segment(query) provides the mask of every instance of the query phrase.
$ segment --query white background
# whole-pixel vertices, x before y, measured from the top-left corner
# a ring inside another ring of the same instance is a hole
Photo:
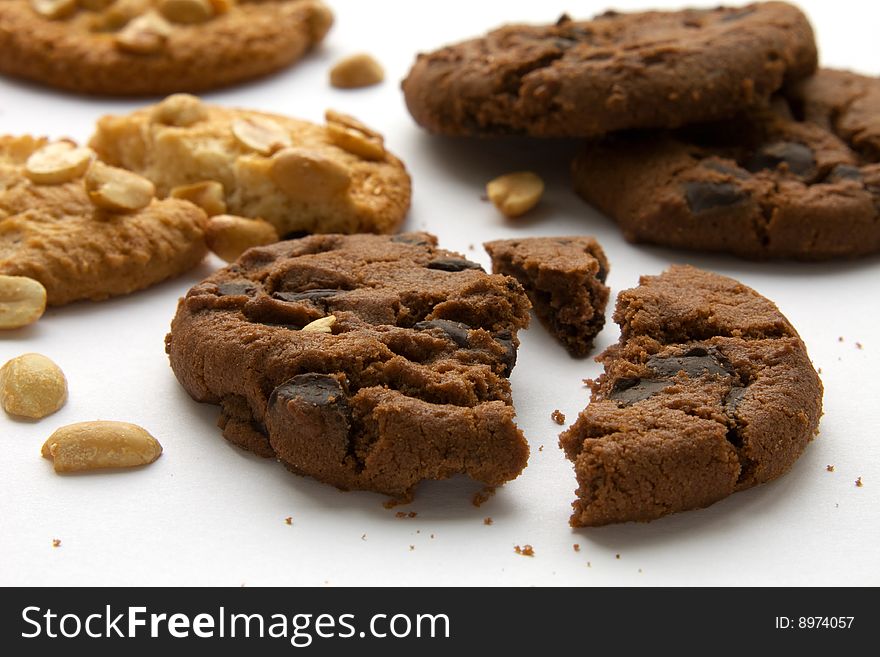
[[[535,323],[525,333],[512,381],[519,422],[533,449],[528,469],[479,509],[470,503],[479,486],[464,479],[423,484],[410,507],[418,517],[399,520],[374,493],[342,493],[225,443],[215,425],[217,407],[194,404],[174,380],[162,344],[178,297],[221,263],[213,257],[187,276],[125,298],[52,309],[30,329],[0,333],[0,362],[29,350],[47,354],[67,372],[71,399],[59,413],[35,423],[0,417],[0,585],[350,585],[354,584],[593,585],[880,585],[880,421],[879,257],[830,264],[760,263],[628,245],[611,222],[579,201],[570,190],[567,172],[571,143],[487,142],[433,138],[420,131],[407,115],[398,86],[416,54],[512,20],[553,21],[563,10],[584,18],[607,8],[600,2],[464,1],[424,2],[330,0],[338,20],[323,47],[298,66],[272,78],[206,96],[210,101],[280,112],[320,122],[326,106],[351,113],[385,133],[388,147],[404,159],[414,179],[414,204],[405,227],[438,233],[442,245],[489,265],[480,244],[489,239],[529,235],[594,234],[604,245],[612,264],[609,282],[615,294],[674,262],[685,262],[733,276],[774,300],[800,331],[827,388],[821,433],[788,475],[776,482],[731,497],[705,510],[682,513],[656,522],[574,531],[567,524],[575,484],[572,469],[557,446],[558,427],[549,417],[559,407],[571,423],[588,400],[581,380],[601,372],[592,359],[574,360]],[[166,449],[157,463],[137,471],[61,476],[38,454],[42,442],[60,425],[94,419],[126,420],[145,426]],[[79,98],[24,84],[0,80],[0,133],[31,133],[87,139],[99,114],[131,110],[139,103]],[[802,2],[816,28],[824,63],[877,75],[877,3]],[[498,174],[525,168],[541,173],[548,187],[542,206],[526,218],[509,222],[480,199],[484,183]],[[382,86],[356,91],[333,90],[326,81],[328,69],[341,55],[369,50],[386,66],[387,80]],[[618,339],[610,320],[599,340],[600,350]],[[514,554],[514,545],[533,544],[533,559]],[[646,8],[646,3],[617,2],[617,9]]]

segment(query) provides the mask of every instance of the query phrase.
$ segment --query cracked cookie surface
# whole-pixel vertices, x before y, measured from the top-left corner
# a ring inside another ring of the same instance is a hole
[[[136,172],[153,181],[160,196],[172,195],[185,186],[203,184],[220,185],[221,213],[261,219],[273,224],[280,236],[299,236],[305,233],[391,233],[398,229],[410,207],[411,181],[402,162],[385,149],[383,137],[350,116],[328,111],[324,125],[266,113],[213,106],[187,94],[174,94],[157,104],[126,115],[101,117],[89,144],[103,160]]]
[[[190,203],[174,199],[158,200],[153,197],[151,184],[138,176],[94,162],[93,152],[66,141],[50,142],[42,138],[1,136],[0,141],[0,274],[27,277],[37,280],[46,288],[48,304],[59,305],[82,299],[98,300],[139,290],[185,272],[198,264],[206,254],[205,235],[206,217],[203,211]]]
[[[774,100],[773,108],[734,120],[686,128],[672,133],[629,135],[584,149],[573,163],[575,189],[585,199],[618,222],[627,240],[696,250],[725,251],[748,259],[783,258],[810,260],[860,256],[880,250],[880,80],[843,71],[821,70],[814,76],[792,86]]]
[[[171,365],[179,381],[194,399],[222,406],[220,424],[227,440],[261,455],[280,459],[289,469],[345,489],[366,489],[408,500],[420,480],[446,478],[460,472],[493,487],[515,478],[527,464],[528,446],[515,424],[508,379],[518,348],[517,330],[528,325],[529,301],[514,278],[486,274],[478,264],[436,246],[436,238],[423,232],[389,236],[317,235],[249,250],[236,262],[192,288],[180,304],[166,343]]]
[[[803,77],[815,71],[817,56],[812,30],[805,16],[795,7],[778,1],[737,8],[622,14],[611,11],[590,21],[575,21],[564,15],[554,26],[508,25],[475,39],[419,56],[403,85],[409,111],[420,125],[432,132],[450,135],[511,135],[595,137],[621,129],[671,127],[732,116],[738,110],[762,105],[786,81]]]
[[[614,319],[621,326],[622,339],[599,357],[606,370],[592,385],[592,400],[573,425],[560,435],[560,445],[573,463],[578,486],[571,526],[595,526],[618,522],[652,520],[671,513],[705,507],[731,494],[779,477],[791,467],[817,431],[822,405],[822,386],[798,334],[772,302],[732,279],[686,266],[674,266],[659,276],[643,276],[638,287],[620,293]]]
[[[316,0],[125,0],[4,0],[0,5],[0,73],[32,80],[74,92],[105,95],[153,95],[184,91],[195,92],[225,86],[272,73],[296,61],[322,40],[333,22],[331,10]]]
[[[582,236],[496,240],[483,245],[491,256],[493,272],[513,276],[524,288],[538,317],[549,332],[563,344],[572,356],[585,357],[592,349],[594,339],[604,326],[609,289],[605,284],[609,268],[609,263],[601,247],[594,238]]]

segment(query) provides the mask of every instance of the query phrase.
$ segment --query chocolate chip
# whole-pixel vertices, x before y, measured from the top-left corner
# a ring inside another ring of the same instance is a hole
[[[448,320],[436,319],[416,323],[413,327],[415,330],[422,331],[432,329],[438,329],[444,332],[449,339],[456,343],[459,347],[466,348],[469,346],[468,332],[471,327],[463,323]]]
[[[428,263],[426,267],[430,269],[440,270],[450,272],[460,272],[466,270],[473,269],[483,271],[482,266],[476,263],[463,258],[438,258]]]
[[[502,360],[504,367],[503,375],[509,378],[517,360],[517,350],[514,344],[512,335],[510,331],[501,331],[494,336],[496,342],[504,348],[504,356]]]
[[[572,19],[570,15],[566,13],[562,13],[559,17],[556,22],[556,26],[561,26],[572,21]]]
[[[695,348],[680,357],[666,356],[652,356],[646,364],[659,375],[663,377],[672,378],[682,371],[691,378],[697,378],[705,374],[720,374],[729,376],[733,373],[726,367],[716,355],[709,353],[705,348]]]
[[[256,286],[247,281],[231,281],[217,284],[217,292],[219,296],[253,296],[256,292]]]
[[[762,146],[759,150],[746,160],[744,164],[745,168],[752,172],[764,170],[775,170],[782,164],[787,165],[788,170],[798,176],[807,176],[815,169],[815,163],[812,150],[801,143],[780,141]]]
[[[600,282],[605,283],[608,273],[606,269],[603,265],[601,261],[599,261],[599,265],[598,270],[595,276]]]
[[[691,211],[698,214],[719,208],[733,206],[745,200],[747,194],[734,184],[700,181],[684,182],[685,197]]]
[[[753,13],[756,9],[750,8],[739,10],[734,10],[729,13],[727,13],[721,17],[721,22],[730,22],[739,20]]]
[[[345,293],[345,290],[333,289],[314,289],[301,292],[277,292],[273,294],[274,298],[289,302],[299,302],[306,301],[313,302],[337,296]]]
[[[400,234],[391,238],[391,241],[395,243],[400,243],[418,246],[431,246],[431,243],[427,239],[420,235],[416,234]]]
[[[607,398],[629,405],[647,399],[669,386],[671,382],[667,380],[630,378],[625,378],[615,381]]]
[[[738,179],[744,180],[749,178],[748,172],[736,166],[732,166],[716,160],[707,160],[701,163],[702,167],[716,172],[732,176]]]
[[[746,392],[746,387],[741,386],[733,386],[724,399],[725,412],[729,415],[734,415]]]
[[[858,167],[850,165],[843,164],[837,165],[829,172],[827,179],[830,182],[835,182],[847,180],[861,182],[863,178],[861,171]]]
[[[296,375],[274,389],[269,400],[270,407],[276,406],[280,403],[285,404],[292,400],[297,400],[315,407],[326,407],[347,408],[347,398],[340,382],[334,377],[329,375],[316,373]]]

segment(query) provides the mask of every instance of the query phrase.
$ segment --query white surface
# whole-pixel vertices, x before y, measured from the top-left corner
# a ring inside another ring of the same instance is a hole
[[[330,0],[338,20],[322,50],[278,77],[207,96],[213,102],[246,106],[318,120],[327,106],[353,113],[385,134],[390,148],[405,160],[414,178],[414,204],[405,228],[432,230],[444,245],[488,265],[480,244],[487,239],[535,234],[595,234],[613,263],[609,280],[614,293],[636,284],[639,274],[660,272],[671,262],[687,262],[735,277],[776,301],[802,334],[827,389],[821,435],[783,479],[731,497],[706,510],[679,514],[653,523],[574,531],[566,525],[575,484],[571,468],[556,444],[559,428],[549,417],[559,407],[571,423],[588,398],[580,380],[601,371],[591,359],[573,361],[536,323],[525,333],[512,381],[519,422],[533,447],[529,468],[479,509],[470,498],[479,487],[466,480],[428,483],[418,490],[414,519],[399,519],[382,505],[384,497],[368,493],[342,493],[226,444],[215,425],[217,407],[194,404],[174,380],[162,345],[178,296],[220,263],[212,259],[187,276],[126,298],[54,309],[30,329],[0,334],[0,361],[31,350],[51,356],[69,376],[70,401],[59,413],[36,423],[16,421],[0,413],[0,584],[219,585],[474,584],[479,585],[880,584],[880,452],[878,258],[831,264],[765,264],[627,245],[611,222],[582,204],[570,190],[567,173],[571,145],[452,141],[427,137],[409,120],[398,85],[417,51],[480,33],[509,19],[553,21],[564,9],[583,17],[606,9],[600,2],[366,2]],[[131,421],[147,427],[164,445],[165,455],[146,469],[119,473],[58,476],[38,453],[43,440],[59,425],[98,418]],[[139,103],[80,98],[0,80],[0,133],[44,133],[86,140],[99,114],[132,109]],[[875,30],[880,14],[873,2],[802,2],[816,26],[825,63],[877,74]],[[480,196],[486,180],[522,167],[543,174],[549,188],[540,209],[522,220],[505,221]],[[328,87],[327,68],[341,56],[365,49],[387,66],[387,81],[378,88],[345,92]],[[598,343],[600,350],[617,339],[617,328],[610,320]],[[516,556],[513,546],[533,544],[535,558]],[[646,3],[617,3],[618,8],[647,7]]]

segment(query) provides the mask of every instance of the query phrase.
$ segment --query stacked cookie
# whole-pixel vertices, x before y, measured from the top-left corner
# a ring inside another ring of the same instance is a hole
[[[817,259],[863,255],[880,250],[880,80],[846,72],[817,69],[817,56],[812,29],[804,15],[790,4],[772,2],[741,7],[629,14],[607,13],[591,21],[575,21],[564,15],[554,26],[505,26],[482,37],[419,56],[403,86],[409,110],[419,124],[437,134],[478,136],[517,135],[591,138],[572,167],[577,192],[619,222],[627,240],[692,249],[729,252],[743,257]]]

